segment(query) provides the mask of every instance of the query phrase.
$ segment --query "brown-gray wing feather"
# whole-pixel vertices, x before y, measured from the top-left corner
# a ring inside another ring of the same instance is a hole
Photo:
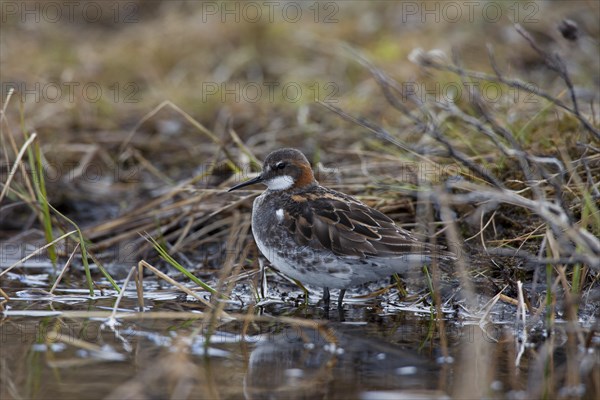
[[[370,257],[398,257],[414,251],[418,249],[427,251],[425,247],[413,238],[410,233],[396,226],[392,220],[382,213],[365,205],[352,197],[331,191],[327,191],[328,196],[314,196],[306,201],[296,203],[292,210],[292,214],[286,215],[286,226],[299,245],[308,245],[321,249],[330,249],[338,256]]]

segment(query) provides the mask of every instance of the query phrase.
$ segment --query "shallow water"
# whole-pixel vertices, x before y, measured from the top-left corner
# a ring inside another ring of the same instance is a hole
[[[32,281],[45,282],[45,277],[11,275],[7,292],[11,299],[0,323],[1,359],[1,398],[60,398],[64,399],[113,398],[246,398],[250,399],[295,398],[360,398],[364,399],[441,398],[470,393],[462,391],[465,370],[475,366],[470,373],[488,375],[472,377],[469,384],[478,389],[472,396],[524,398],[530,378],[529,363],[536,350],[529,347],[519,358],[519,367],[514,367],[518,345],[503,335],[513,330],[513,324],[499,320],[503,312],[492,311],[499,323],[483,325],[458,310],[447,309],[444,341],[435,329],[430,307],[417,302],[403,303],[388,295],[366,300],[350,296],[342,316],[335,308],[327,313],[317,302],[316,294],[309,299],[309,306],[291,301],[299,293],[287,292],[285,297],[278,288],[262,306],[248,310],[249,299],[242,290],[226,303],[226,310],[233,317],[221,319],[215,326],[203,318],[199,303],[177,291],[149,279],[145,281],[145,313],[140,313],[132,283],[111,319],[117,292],[107,289],[90,297],[86,290],[62,288],[52,295],[41,289],[32,289]]]

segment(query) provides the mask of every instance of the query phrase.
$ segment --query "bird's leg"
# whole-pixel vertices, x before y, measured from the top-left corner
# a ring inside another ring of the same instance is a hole
[[[345,295],[346,289],[341,289],[338,298],[338,309],[343,309],[343,299]]]
[[[330,294],[329,289],[328,287],[324,287],[323,292],[323,301],[326,306],[330,305],[329,304],[330,298]]]

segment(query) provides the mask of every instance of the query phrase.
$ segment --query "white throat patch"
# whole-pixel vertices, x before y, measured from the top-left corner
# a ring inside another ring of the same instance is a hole
[[[278,176],[264,182],[268,187],[268,189],[277,191],[284,190],[288,189],[293,186],[294,182],[293,177],[286,175]]]

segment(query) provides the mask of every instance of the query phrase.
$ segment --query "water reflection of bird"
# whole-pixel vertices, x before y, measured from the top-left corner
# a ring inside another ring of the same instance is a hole
[[[346,334],[336,334],[335,342],[327,339],[314,329],[296,328],[289,327],[282,333],[259,342],[251,354],[244,383],[244,394],[247,399],[272,399],[276,398],[295,399],[318,398],[356,398],[358,393],[375,390],[404,395],[415,394],[414,390],[427,390],[431,395],[440,393],[428,391],[437,385],[437,365],[425,358],[388,344],[383,344],[379,340],[366,338],[362,335]]]

